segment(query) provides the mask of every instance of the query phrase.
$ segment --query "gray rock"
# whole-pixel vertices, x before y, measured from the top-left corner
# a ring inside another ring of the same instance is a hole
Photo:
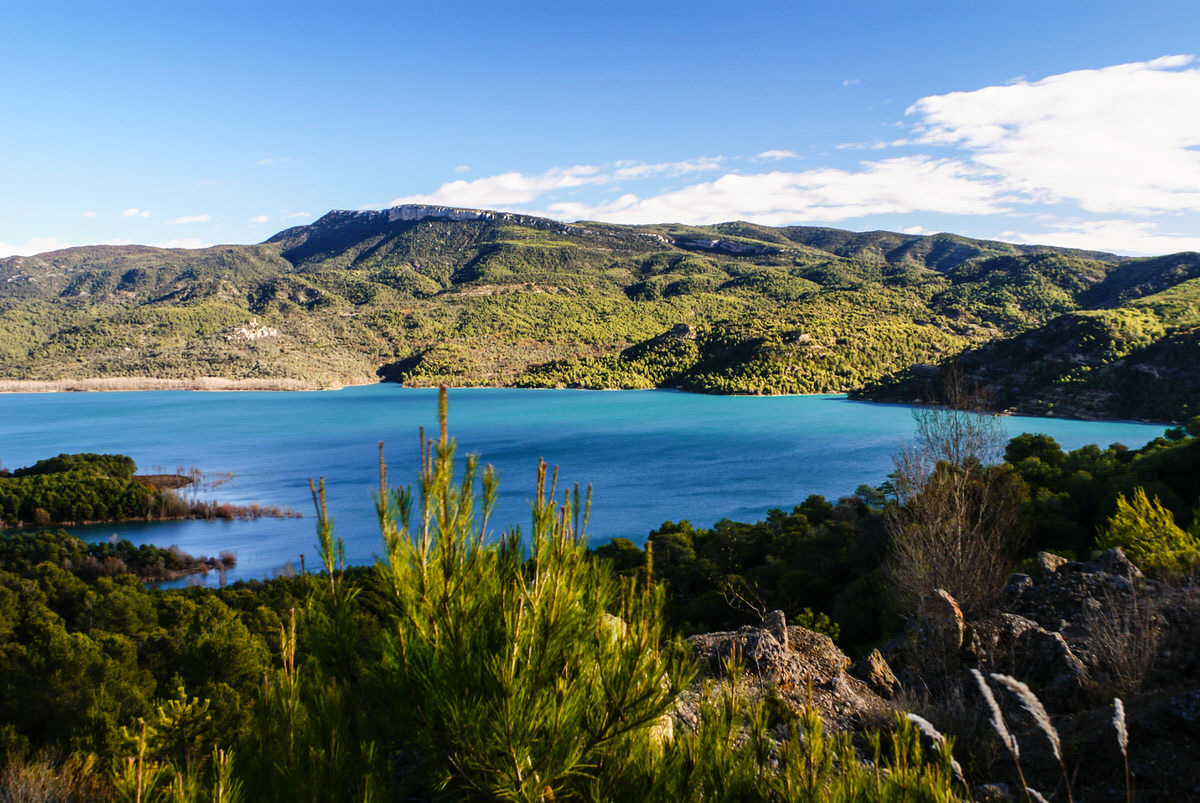
[[[967,664],[986,672],[997,672],[1014,676],[1033,687],[1049,708],[1063,710],[1078,701],[1088,682],[1089,674],[1083,662],[1072,650],[1061,633],[1047,630],[1031,619],[1007,612],[989,618],[970,622],[967,627],[966,644],[963,651]]]
[[[912,658],[919,673],[926,677],[938,675],[954,669],[959,665],[959,652],[963,645],[964,633],[964,617],[960,607],[951,595],[943,589],[934,589],[922,602],[912,631],[914,638]]]
[[[738,693],[754,700],[781,699],[797,712],[810,705],[819,712],[826,726],[834,730],[850,730],[865,726],[878,727],[888,723],[894,709],[862,681],[845,673],[851,661],[827,636],[796,626],[785,627],[787,648],[768,629],[745,626],[736,631],[701,634],[688,638],[703,675],[685,692],[678,717],[685,724],[692,721],[705,677],[728,683],[730,659],[740,661],[742,674]]]
[[[1054,574],[1058,572],[1058,570],[1069,562],[1067,558],[1049,552],[1041,551],[1037,553],[1036,562],[1039,573],[1043,576]]]
[[[1106,574],[1119,576],[1131,581],[1143,578],[1143,574],[1128,558],[1121,547],[1116,547],[1105,552],[1085,565],[1093,571]]]
[[[763,628],[767,631],[771,633],[784,649],[788,649],[788,635],[787,631],[786,618],[783,612],[779,610],[774,610],[766,614],[763,620]]]

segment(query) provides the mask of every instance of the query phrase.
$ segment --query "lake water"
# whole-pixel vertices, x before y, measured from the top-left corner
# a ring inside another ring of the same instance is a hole
[[[460,456],[470,451],[502,472],[495,526],[527,525],[538,457],[559,468],[560,482],[594,486],[590,541],[600,543],[618,535],[640,542],[663,521],[687,519],[704,528],[723,518],[756,522],[771,508],[789,509],[814,492],[832,498],[852,493],[860,483],[880,484],[891,469],[891,456],[910,434],[914,425],[909,407],[850,401],[841,396],[723,397],[664,391],[609,391],[464,389],[450,391],[450,435],[458,440]],[[132,456],[142,471],[195,467],[207,472],[230,472],[235,476],[210,495],[224,502],[284,506],[304,513],[304,518],[230,522],[197,521],[93,526],[74,531],[94,541],[116,533],[137,543],[175,544],[194,555],[233,551],[239,560],[229,579],[268,576],[303,553],[313,562],[315,533],[308,479],[325,476],[331,513],[352,563],[371,563],[381,547],[371,494],[377,486],[377,442],[384,439],[392,483],[411,483],[418,464],[418,427],[437,432],[436,391],[383,384],[320,392],[183,392],[0,394],[0,460],[11,469],[63,452],[115,452]],[[1002,419],[1008,433],[1047,432],[1068,449],[1090,443],[1140,446],[1163,432],[1162,425],[1010,417]]]

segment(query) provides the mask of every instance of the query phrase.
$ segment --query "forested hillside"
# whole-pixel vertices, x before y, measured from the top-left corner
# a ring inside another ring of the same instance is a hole
[[[1182,420],[1192,413],[1200,256],[1191,253],[1138,261],[1101,253],[973,240],[951,235],[922,236],[803,227],[568,224],[516,214],[410,206],[379,212],[331,212],[311,225],[289,229],[258,245],[226,245],[194,250],[100,245],[0,260],[0,379],[31,380],[132,377],[286,380],[317,388],[385,379],[414,384],[613,388],[673,387],[715,393],[865,392],[878,398],[918,399],[933,366],[957,357],[995,390],[1001,404],[1021,410]]]

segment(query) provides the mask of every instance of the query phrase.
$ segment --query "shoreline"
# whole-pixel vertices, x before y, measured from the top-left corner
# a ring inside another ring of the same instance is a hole
[[[331,391],[377,384],[395,384],[401,387],[416,389],[433,389],[436,385],[394,383],[388,380],[354,381],[328,385],[287,378],[273,378],[236,379],[221,377],[167,378],[145,377],[91,377],[78,379],[34,380],[0,379],[0,394],[23,394],[73,392],[120,392],[165,391],[225,392],[250,391],[286,392],[305,391]],[[914,407],[926,406],[927,403],[892,399],[878,400],[849,391],[803,394],[730,394],[704,393],[676,387],[636,388],[522,388],[511,385],[451,385],[454,390],[491,389],[539,390],[576,390],[598,392],[638,390],[647,391],[669,391],[700,395],[754,398],[766,398],[808,396],[841,396],[850,401]],[[1117,423],[1124,422],[1168,426],[1176,426],[1184,423],[1168,420],[1125,418],[1108,418],[1091,412],[1066,409],[1049,411],[1039,407],[1029,408],[1018,405],[993,413],[1004,416]]]
[[[80,379],[30,380],[0,379],[0,393],[108,392],[174,390],[209,392],[232,391],[299,391],[338,390],[348,387],[371,384],[376,382],[349,382],[333,385],[283,378],[236,379],[221,377],[168,378],[145,377],[93,377]]]

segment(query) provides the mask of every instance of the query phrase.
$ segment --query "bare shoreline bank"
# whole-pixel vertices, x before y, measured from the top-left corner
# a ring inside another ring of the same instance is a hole
[[[0,393],[105,392],[163,390],[214,391],[293,391],[336,390],[350,386],[372,384],[371,382],[351,382],[335,385],[328,385],[293,379],[235,379],[220,377],[170,378],[143,377],[93,377],[78,379],[30,380],[0,379]]]

